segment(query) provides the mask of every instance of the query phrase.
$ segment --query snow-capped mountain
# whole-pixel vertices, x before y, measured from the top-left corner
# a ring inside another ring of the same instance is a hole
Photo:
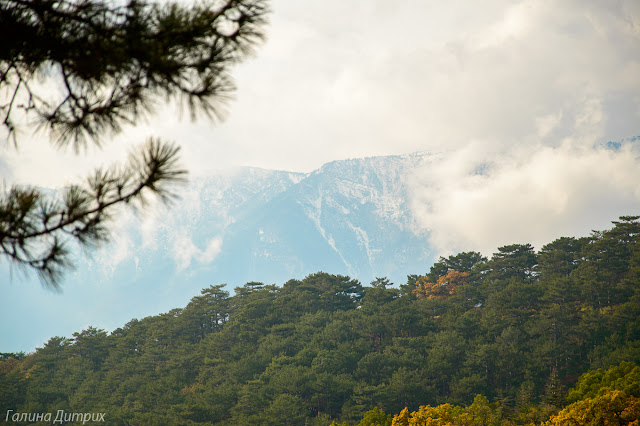
[[[44,290],[33,275],[24,280],[18,272],[3,290],[7,318],[29,312],[30,321],[3,330],[2,341],[5,350],[31,350],[56,335],[66,336],[90,325],[110,330],[120,327],[131,319],[153,315],[183,306],[202,289],[215,284],[228,284],[229,291],[250,281],[279,284],[320,271],[351,276],[366,285],[377,277],[386,277],[396,284],[406,283],[406,275],[426,273],[433,261],[426,234],[416,230],[410,211],[408,178],[412,170],[433,160],[431,155],[416,154],[338,161],[332,162],[311,173],[295,173],[244,167],[195,178],[177,190],[179,197],[171,207],[136,211],[123,210],[114,224],[112,242],[86,255],[78,252],[75,269],[64,277],[61,296]],[[11,277],[7,262],[0,262],[0,274]]]
[[[339,161],[328,164],[301,179],[258,207],[253,213],[229,226],[224,233],[220,255],[214,262],[216,272],[225,280],[239,280],[281,281],[320,270],[349,275],[367,284],[376,277],[388,277],[397,282],[404,282],[407,273],[426,272],[431,259],[425,236],[415,231],[407,202],[406,172],[417,165],[422,156],[398,156]]]
[[[90,325],[113,331],[133,318],[140,318],[184,306],[202,289],[215,284],[228,284],[229,291],[250,281],[280,284],[319,271],[352,276],[366,285],[377,277],[386,277],[396,284],[403,284],[408,274],[425,274],[439,253],[449,250],[476,250],[486,245],[486,253],[502,244],[539,238],[538,247],[560,235],[583,235],[591,229],[602,229],[616,215],[638,212],[637,190],[638,136],[595,146],[593,152],[573,151],[566,147],[546,150],[516,173],[508,161],[491,161],[493,153],[474,157],[468,151],[366,158],[331,162],[308,174],[243,167],[198,178],[177,189],[180,198],[170,207],[136,211],[123,210],[114,224],[113,241],[86,256],[78,252],[76,269],[65,276],[62,296],[42,289],[35,276],[24,280],[15,272],[2,289],[5,327],[0,336],[0,351],[32,350],[54,336],[67,336]],[[540,186],[534,178],[542,166],[552,176],[555,187]],[[541,221],[530,219],[531,230],[521,231],[527,205],[540,213]],[[587,169],[594,164],[602,165],[604,171],[585,181],[577,166]],[[578,174],[566,174],[564,167],[546,167],[550,160],[558,156]],[[587,194],[577,199],[575,208],[564,208],[563,200],[575,194]],[[11,277],[8,263],[0,261],[0,276]],[[615,194],[605,203],[608,210],[597,209],[605,193]],[[542,188],[519,199],[521,188]],[[584,222],[575,221],[583,212],[594,212]],[[548,206],[559,200],[559,210],[548,211]],[[617,175],[605,172],[619,169],[625,172]],[[29,321],[13,321],[28,314]],[[516,197],[516,203],[507,198],[510,193]],[[505,221],[494,220],[496,214]]]
[[[321,271],[352,276],[366,284],[377,277],[387,277],[397,283],[404,283],[407,273],[424,273],[433,259],[425,236],[415,228],[409,210],[407,192],[407,173],[419,165],[425,155],[411,155],[367,158],[332,162],[309,174],[295,173],[248,168],[241,168],[195,180],[181,190],[181,198],[176,205],[162,213],[161,217],[143,218],[142,222],[132,221],[126,227],[124,242],[117,239],[114,243],[128,253],[111,269],[126,268],[126,262],[135,262],[135,280],[145,280],[152,276],[161,276],[174,282],[189,281],[224,283],[234,287],[252,281],[280,284],[291,278],[301,278],[310,273]]]

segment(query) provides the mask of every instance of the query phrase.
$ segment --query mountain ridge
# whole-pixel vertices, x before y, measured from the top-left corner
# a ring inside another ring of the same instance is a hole
[[[406,170],[424,159],[425,155],[412,154],[399,156],[383,156],[333,161],[308,174],[252,168],[243,168],[233,176],[240,180],[232,184],[231,190],[244,191],[257,185],[251,179],[256,173],[260,174],[262,186],[274,190],[266,197],[252,198],[236,206],[244,209],[245,216],[241,217],[234,210],[231,214],[232,219],[224,229],[217,228],[222,239],[220,256],[225,259],[221,264],[232,265],[233,274],[243,275],[240,271],[244,265],[260,274],[236,279],[237,284],[254,279],[277,281],[285,279],[284,275],[301,277],[309,273],[330,268],[336,271],[369,281],[382,273],[394,272],[392,268],[376,269],[374,263],[378,260],[377,253],[389,252],[393,247],[386,248],[381,234],[371,239],[372,230],[378,227],[392,233],[404,233],[405,237],[418,237],[411,224],[406,185]],[[215,264],[212,271],[225,282],[233,278],[232,274]],[[286,274],[271,274],[273,261],[278,264]],[[229,205],[228,198],[220,197],[216,200]],[[208,199],[211,204],[207,210],[214,210],[215,200]],[[286,186],[281,182],[285,175],[289,180]],[[296,240],[297,236],[303,238],[306,245]],[[202,227],[193,225],[192,229],[203,231]],[[427,248],[418,256],[424,259]],[[279,181],[274,187],[271,180]],[[421,242],[426,248],[426,238]],[[429,264],[425,261],[421,270]]]

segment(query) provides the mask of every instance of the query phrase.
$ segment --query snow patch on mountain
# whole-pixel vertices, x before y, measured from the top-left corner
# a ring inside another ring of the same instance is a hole
[[[348,275],[367,283],[378,277],[386,276],[397,283],[404,283],[407,274],[425,273],[433,257],[425,234],[415,227],[408,199],[407,177],[425,155],[409,155],[333,161],[310,173],[299,173],[240,167],[193,178],[188,184],[178,188],[178,198],[168,207],[153,203],[136,212],[125,211],[119,216],[111,242],[98,250],[93,257],[78,256],[78,269],[67,278],[75,282],[99,282],[103,285],[136,286],[143,288],[190,288],[194,291],[212,284],[227,283],[231,288],[255,280],[271,283],[281,283],[291,278],[300,278],[318,271]]]

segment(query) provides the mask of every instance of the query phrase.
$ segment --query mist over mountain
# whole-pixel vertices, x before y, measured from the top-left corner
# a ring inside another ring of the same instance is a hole
[[[407,271],[419,273],[425,272],[433,258],[425,233],[417,228],[411,216],[407,190],[407,174],[428,158],[427,154],[367,158],[331,162],[309,174],[274,171],[244,167],[193,180],[186,188],[182,188],[180,200],[171,208],[145,222],[130,221],[123,236],[117,237],[114,246],[127,253],[116,257],[121,260],[113,266],[114,271],[134,261],[137,279],[142,280],[159,272],[166,277],[221,283],[237,286],[249,281],[282,282],[294,277],[300,278],[319,270],[351,276],[367,283],[378,277],[387,277],[398,283],[405,282]]]
[[[556,148],[524,165],[529,174],[520,175],[509,172],[509,161],[486,155],[459,161],[460,152],[408,154],[333,161],[310,173],[299,173],[244,167],[212,172],[208,176],[193,178],[187,185],[177,188],[178,200],[168,208],[123,215],[112,243],[88,261],[80,259],[79,275],[91,270],[91,279],[127,281],[143,288],[146,282],[198,289],[209,285],[227,283],[231,289],[250,281],[280,283],[319,271],[348,275],[366,284],[378,277],[386,277],[396,284],[404,284],[407,274],[423,274],[438,256],[450,248],[439,244],[443,235],[473,235],[485,228],[484,243],[488,250],[465,243],[459,249],[476,249],[488,255],[500,245],[511,243],[513,238],[532,241],[524,226],[513,230],[504,222],[490,225],[492,219],[519,206],[547,206],[554,210],[554,215],[538,212],[541,216],[554,218],[562,208],[576,225],[581,222],[566,204],[557,205],[557,199],[573,200],[576,208],[583,206],[590,212],[600,211],[591,205],[599,202],[595,188],[604,187],[607,193],[615,193],[614,184],[624,196],[624,183],[613,181],[614,170],[634,169],[638,163],[639,137],[632,137],[613,142],[600,143],[584,153]],[[558,172],[543,181],[536,173],[538,163],[571,156],[577,166],[601,165],[589,178],[574,173],[567,179],[567,166],[558,167]],[[619,200],[612,200],[609,204],[617,211],[597,215],[605,223],[634,208]],[[596,218],[584,213],[591,225],[578,226],[570,233],[576,235],[597,225]],[[538,217],[550,229],[568,225],[548,224]],[[516,204],[508,198],[526,197]],[[474,229],[457,228],[474,223]],[[465,209],[457,203],[462,200],[469,206]],[[499,212],[492,208],[491,202],[500,207]],[[636,186],[629,180],[630,192]],[[580,199],[577,195],[593,193]],[[536,226],[533,218],[528,227]],[[558,236],[544,235],[548,240]],[[459,170],[453,176],[449,170]]]
[[[29,313],[29,318],[3,330],[0,351],[30,351],[53,336],[67,336],[90,325],[113,331],[133,318],[141,318],[186,305],[193,296],[211,285],[225,284],[228,291],[252,281],[278,285],[320,271],[351,276],[366,285],[377,277],[386,277],[397,285],[405,283],[409,274],[425,274],[438,256],[473,250],[489,256],[501,245],[527,241],[540,249],[542,243],[564,235],[583,236],[623,214],[638,212],[639,148],[637,136],[618,141],[602,143],[586,151],[574,151],[561,147],[547,150],[523,163],[522,172],[515,172],[509,158],[474,152],[423,153],[333,161],[308,174],[241,167],[192,178],[188,184],[176,188],[177,198],[171,207],[147,206],[134,211],[123,209],[115,219],[111,242],[87,254],[78,251],[76,268],[65,275],[60,295],[43,289],[36,278],[11,271],[6,261],[0,262],[0,272],[7,282],[3,289],[4,321]],[[549,172],[542,180],[538,172],[543,164]]]
[[[122,210],[116,219],[111,241],[91,253],[78,252],[75,269],[65,274],[61,295],[42,289],[36,278],[11,271],[6,262],[0,263],[1,274],[10,281],[3,291],[8,317],[29,312],[30,320],[4,330],[1,351],[31,350],[55,335],[65,336],[90,325],[112,330],[131,320],[164,312],[185,304],[204,287],[225,283],[229,291],[250,281],[279,284],[320,271],[351,276],[366,285],[377,277],[387,277],[397,284],[405,283],[407,274],[421,274],[427,271],[435,256],[429,246],[427,233],[419,229],[414,222],[409,203],[408,176],[412,170],[433,160],[429,153],[330,162],[312,173],[297,173],[241,167],[192,178],[188,184],[175,188],[178,197],[170,207],[142,207],[136,211]]]

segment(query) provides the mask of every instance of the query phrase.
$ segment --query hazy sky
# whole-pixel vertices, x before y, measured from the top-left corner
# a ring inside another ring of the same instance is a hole
[[[257,50],[256,57],[237,67],[234,73],[239,89],[223,123],[213,123],[204,118],[192,123],[172,106],[159,106],[157,114],[126,130],[102,150],[90,149],[86,156],[52,150],[44,135],[23,136],[18,150],[5,146],[0,153],[0,175],[6,183],[28,183],[58,187],[85,175],[97,165],[123,160],[131,146],[153,135],[178,142],[183,148],[183,160],[194,175],[236,164],[308,172],[331,160],[422,151],[447,151],[440,168],[417,170],[413,180],[414,213],[421,226],[434,229],[433,242],[444,252],[464,248],[494,249],[501,239],[490,237],[501,224],[530,220],[537,222],[528,233],[506,227],[501,231],[505,238],[547,238],[563,232],[580,232],[600,226],[638,206],[637,167],[632,154],[586,153],[595,144],[640,135],[640,1],[486,0],[480,7],[473,1],[321,1],[274,0],[267,42]],[[482,179],[465,175],[481,163],[486,171]],[[598,200],[604,193],[613,200],[605,207]]]
[[[640,213],[640,164],[637,150],[607,151],[593,149],[593,145],[640,135],[640,1],[534,0],[530,1],[406,0],[392,2],[377,0],[274,0],[266,44],[258,49],[256,57],[236,68],[234,74],[239,89],[223,123],[180,120],[174,108],[159,107],[157,114],[117,137],[101,151],[93,149],[81,156],[53,151],[43,135],[22,138],[18,151],[7,145],[0,148],[0,177],[7,184],[19,182],[57,187],[86,174],[94,166],[125,158],[130,146],[153,134],[182,144],[184,162],[195,175],[236,164],[308,172],[329,161],[348,158],[427,151],[443,152],[442,163],[417,170],[411,181],[413,210],[418,225],[432,230],[431,242],[442,254],[473,249],[490,254],[498,245],[516,242],[533,242],[537,247],[562,235],[583,235],[591,229],[604,229],[618,215]]]
[[[153,134],[182,144],[185,162],[194,173],[233,164],[308,172],[334,159],[460,148],[476,142],[482,149],[502,152],[516,146],[559,145],[568,138],[585,146],[604,139],[615,140],[640,133],[640,3],[636,1],[482,1],[482,7],[471,1],[322,1],[274,0],[266,44],[259,48],[255,58],[237,67],[234,73],[239,88],[234,102],[229,103],[227,121],[215,126],[204,118],[195,123],[178,117],[176,110],[159,107],[157,115],[119,136],[102,151],[92,149],[87,156],[62,155],[50,149],[42,135],[32,141],[24,140],[17,153],[11,149],[1,150],[0,173],[8,180],[60,186],[97,164],[125,157],[127,146]]]

